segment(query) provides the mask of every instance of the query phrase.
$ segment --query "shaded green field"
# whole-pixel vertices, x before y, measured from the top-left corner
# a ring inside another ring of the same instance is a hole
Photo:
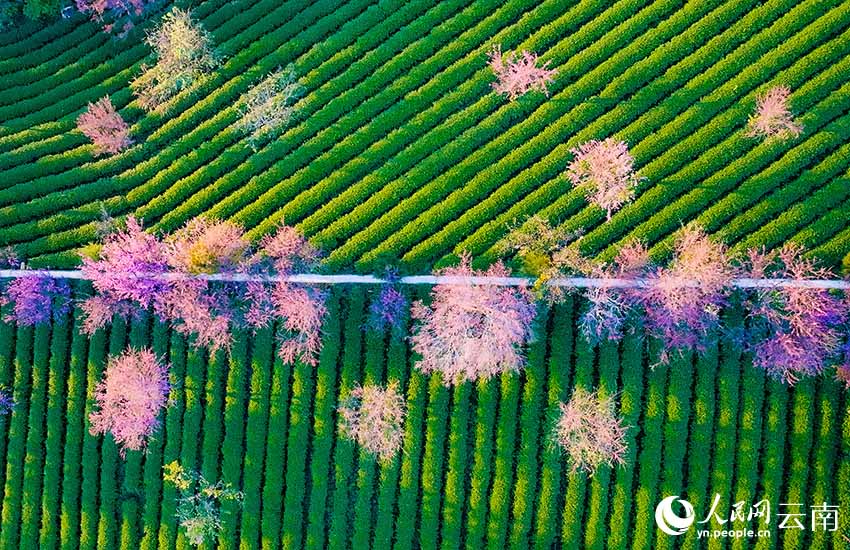
[[[650,370],[655,347],[632,338],[593,351],[574,331],[572,301],[541,316],[525,373],[449,389],[411,368],[414,360],[404,338],[361,330],[361,322],[371,294],[362,288],[337,288],[331,296],[324,348],[318,367],[283,365],[274,357],[271,331],[238,337],[231,358],[191,350],[181,337],[148,320],[97,333],[90,341],[78,334],[71,321],[33,330],[0,325],[0,382],[13,388],[18,405],[10,417],[0,417],[0,481],[2,485],[1,548],[189,548],[173,520],[175,490],[161,485],[162,464],[175,460],[243,488],[245,508],[232,507],[225,516],[221,548],[707,548],[723,548],[720,543],[696,539],[694,529],[675,539],[655,528],[654,507],[666,495],[680,495],[692,502],[702,520],[715,493],[722,495],[724,511],[732,500],[840,504],[845,510],[850,504],[850,418],[846,393],[827,377],[801,382],[793,389],[768,380],[738,352],[723,343],[698,361],[680,360]],[[127,345],[149,345],[172,362],[173,401],[164,416],[162,429],[145,454],[131,452],[122,461],[111,438],[90,437],[86,419],[92,389],[109,353],[119,353]],[[569,475],[567,462],[547,443],[554,411],[576,385],[599,386],[616,395],[629,429],[629,466],[598,471],[595,476]],[[336,404],[356,382],[379,382],[399,379],[408,402],[404,451],[391,464],[379,465],[338,434]],[[778,520],[771,520],[772,538],[726,545],[736,548],[846,548],[840,533],[777,530]],[[741,322],[730,312],[729,323]]]

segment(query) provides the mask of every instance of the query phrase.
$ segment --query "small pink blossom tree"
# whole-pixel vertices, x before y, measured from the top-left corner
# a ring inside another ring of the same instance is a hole
[[[660,362],[667,362],[674,351],[681,353],[687,350],[704,351],[711,340],[717,337],[721,309],[728,304],[733,280],[737,272],[724,245],[711,240],[702,229],[694,225],[684,227],[675,244],[674,255],[670,265],[651,274],[649,285],[633,292],[636,301],[645,311],[645,322],[648,332],[661,340],[663,347]]]
[[[321,329],[327,310],[325,304],[328,294],[314,287],[282,281],[271,284],[251,282],[247,288],[249,307],[246,317],[247,324],[255,328],[268,325],[276,318],[281,319],[278,354],[284,362],[291,363],[299,360],[310,365],[317,365],[322,342]],[[263,239],[259,253],[253,260],[254,265],[262,267],[270,263],[269,270],[280,276],[285,276],[316,267],[320,256],[320,252],[294,228],[282,224],[275,233]]]
[[[88,109],[77,118],[77,128],[94,143],[94,151],[96,155],[107,154],[115,154],[121,152],[132,144],[129,127],[114,107],[109,97],[105,96],[96,102],[88,104]]]
[[[524,51],[518,54],[512,53],[502,54],[501,45],[495,44],[488,54],[489,64],[497,79],[492,85],[495,92],[508,97],[512,101],[532,90],[540,91],[548,97],[549,93],[547,85],[552,82],[557,71],[549,68],[549,60],[539,67],[537,67],[538,57],[535,53]]]
[[[796,138],[803,132],[803,126],[795,120],[788,106],[790,91],[786,86],[775,86],[762,95],[758,97],[756,111],[749,119],[747,135],[754,138],[775,138],[779,139]]]
[[[168,377],[168,367],[157,359],[153,352],[148,349],[129,349],[120,355],[109,359],[103,378],[97,385],[94,393],[95,409],[89,416],[90,430],[93,436],[110,432],[119,446],[122,458],[127,450],[142,450],[146,445],[148,440],[159,428],[159,414],[166,406],[170,387]]]
[[[613,285],[613,280],[633,281],[646,276],[650,271],[650,264],[647,249],[638,241],[630,241],[622,247],[612,263],[593,266],[589,274],[600,280],[600,286],[588,288],[585,292],[588,304],[579,321],[579,329],[587,341],[595,345],[605,341],[619,341],[625,335],[627,319],[637,318],[638,309],[634,289],[628,288],[618,288]]]
[[[536,314],[531,292],[524,288],[469,283],[466,278],[477,275],[506,278],[511,273],[499,262],[483,272],[477,272],[470,267],[470,258],[464,255],[459,266],[441,270],[439,274],[457,278],[458,283],[443,283],[435,286],[431,292],[432,301],[429,305],[417,300],[412,307],[412,317],[418,322],[411,338],[414,351],[422,356],[415,366],[425,373],[441,373],[444,384],[448,385],[488,378],[506,372],[519,370],[524,364],[522,348],[531,338],[531,324]]]
[[[752,329],[748,337],[754,365],[764,369],[772,376],[792,385],[802,376],[818,374],[826,368],[830,360],[837,358],[844,338],[843,329],[850,316],[847,302],[825,289],[790,286],[774,288],[759,288],[751,292],[747,302]],[[818,268],[812,260],[803,256],[803,249],[796,245],[787,245],[775,253],[750,251],[750,275],[755,278],[772,277],[799,280],[831,278],[832,274],[826,269]]]
[[[598,390],[591,392],[581,387],[576,387],[569,402],[560,404],[560,415],[557,420],[553,435],[554,442],[566,452],[570,460],[572,473],[582,470],[591,475],[601,466],[606,464],[612,466],[625,464],[625,458],[628,448],[625,439],[627,429],[616,413],[616,404],[613,397],[603,395]]]
[[[406,410],[404,397],[399,393],[397,383],[391,383],[385,388],[374,385],[356,386],[341,403],[339,410],[342,433],[359,444],[365,451],[377,457],[382,463],[392,459],[402,447],[404,429],[403,425]]]
[[[566,175],[576,187],[585,191],[589,201],[606,211],[607,219],[611,218],[613,212],[634,199],[636,188],[641,179],[634,171],[634,160],[625,142],[609,137],[602,141],[592,140],[570,150],[575,157],[568,167]]]

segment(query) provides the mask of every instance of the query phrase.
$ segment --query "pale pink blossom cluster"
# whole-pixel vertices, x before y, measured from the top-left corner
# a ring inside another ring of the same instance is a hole
[[[121,152],[132,144],[129,126],[115,109],[109,97],[105,96],[94,103],[89,103],[86,111],[79,115],[77,119],[77,128],[93,142],[95,155],[106,154],[115,154]]]
[[[339,406],[340,421],[342,433],[357,443],[366,451],[384,462],[391,460],[402,447],[404,430],[403,426],[406,410],[404,397],[398,392],[398,383],[390,383],[386,388],[375,385],[355,386]]]
[[[790,91],[786,86],[775,86],[762,95],[758,97],[755,115],[750,116],[748,126],[748,136],[756,138],[775,138],[782,139],[799,137],[803,130],[802,125],[794,119],[793,115],[788,106]]]
[[[505,372],[518,371],[524,364],[522,348],[531,338],[531,324],[535,316],[534,298],[529,290],[521,288],[463,282],[463,278],[475,275],[502,277],[509,276],[509,271],[499,262],[483,272],[472,270],[468,256],[464,256],[459,266],[443,269],[438,274],[459,278],[459,284],[445,283],[436,285],[432,290],[430,304],[419,301],[413,303],[411,314],[417,322],[411,339],[414,351],[422,356],[415,366],[425,373],[440,373],[444,384],[448,385],[489,378]]]
[[[575,388],[569,402],[559,404],[560,412],[553,434],[554,443],[561,447],[567,454],[570,461],[572,472],[582,470],[591,475],[602,465],[612,466],[625,464],[628,447],[626,441],[627,428],[616,412],[616,402],[612,396],[605,396],[598,390],[591,392],[579,386]]]
[[[537,54],[527,51],[523,51],[519,54],[511,53],[502,54],[501,45],[495,44],[488,54],[489,64],[497,79],[492,85],[495,92],[506,96],[512,101],[530,91],[535,90],[542,92],[548,97],[549,93],[547,85],[552,82],[557,71],[549,68],[549,61],[537,66],[538,58]]]
[[[601,141],[592,140],[570,150],[574,158],[568,167],[566,175],[576,187],[585,191],[590,202],[605,210],[609,221],[613,212],[634,199],[636,188],[641,178],[635,173],[634,159],[630,153],[626,142],[609,137]]]
[[[152,2],[149,0],[76,0],[76,6],[79,11],[89,15],[92,20],[102,24],[104,32],[109,33],[115,31],[119,38],[123,38],[134,26],[134,19],[142,15],[147,4]]]
[[[143,450],[149,439],[160,428],[159,414],[166,407],[170,388],[168,376],[168,366],[161,362],[150,349],[129,349],[120,355],[109,358],[103,378],[94,389],[95,410],[89,415],[90,429],[92,435],[111,433],[120,449],[122,458],[127,450]]]

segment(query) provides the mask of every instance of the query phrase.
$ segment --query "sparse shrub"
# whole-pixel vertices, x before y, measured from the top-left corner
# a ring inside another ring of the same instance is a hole
[[[238,126],[249,135],[248,142],[255,151],[263,142],[276,137],[286,128],[295,112],[294,103],[303,94],[304,88],[299,82],[293,65],[289,65],[283,69],[279,68],[270,74],[247,92],[240,107],[241,119]]]
[[[177,488],[180,493],[175,514],[190,544],[197,546],[207,543],[212,543],[219,535],[222,529],[221,516],[221,503],[227,501],[243,502],[243,494],[229,484],[221,481],[210,483],[201,475],[180,465],[176,460],[163,466],[164,472],[163,479]]]
[[[114,107],[109,97],[105,96],[96,102],[88,104],[88,109],[77,118],[77,128],[92,141],[96,155],[119,153],[131,145],[132,141],[130,137],[129,127]]]
[[[422,356],[415,366],[425,373],[439,372],[446,385],[489,378],[500,373],[519,370],[524,364],[522,348],[531,338],[531,324],[535,316],[535,308],[532,294],[526,288],[479,284],[470,284],[463,279],[472,276],[508,277],[511,273],[499,262],[483,272],[474,271],[470,266],[468,256],[464,255],[459,266],[443,269],[439,274],[458,278],[458,284],[444,283],[435,286],[431,293],[432,301],[429,306],[420,301],[414,302],[411,313],[417,322],[411,339],[414,351]]]
[[[838,366],[836,370],[836,378],[839,382],[843,383],[848,390],[850,390],[850,364],[844,364]]]
[[[549,61],[544,62],[542,66],[537,66],[538,57],[535,53],[524,51],[518,54],[514,53],[502,54],[501,45],[493,46],[488,54],[489,64],[497,79],[492,85],[495,92],[506,96],[512,101],[532,90],[540,91],[548,97],[549,93],[547,85],[552,82],[557,71],[549,68]]]
[[[180,91],[189,87],[218,66],[220,58],[214,49],[211,37],[197,21],[193,20],[189,11],[173,8],[165,15],[161,21],[146,38],[146,42],[154,51],[156,61],[152,66],[142,65],[142,74],[133,81],[131,86],[142,108],[150,112],[161,107]]]
[[[569,402],[559,404],[560,414],[554,428],[553,441],[567,453],[573,474],[580,469],[591,475],[601,466],[606,464],[610,466],[625,464],[625,456],[628,450],[625,438],[627,429],[616,413],[616,403],[612,396],[603,396],[598,390],[590,392],[581,387],[576,387]]]
[[[574,157],[567,170],[567,177],[576,187],[585,191],[589,201],[606,211],[607,219],[610,219],[613,212],[634,199],[636,187],[641,179],[634,171],[634,161],[625,142],[609,137],[602,141],[592,140],[570,150]]]
[[[362,448],[382,461],[390,461],[402,447],[404,428],[403,424],[406,410],[404,397],[399,393],[397,383],[391,383],[385,388],[374,385],[356,386],[342,401],[339,410],[342,433],[359,444]]]
[[[0,295],[0,304],[11,303],[11,313],[5,317],[7,321],[16,322],[20,325],[31,326],[47,323],[52,319],[61,320],[71,309],[71,288],[66,280],[56,279],[37,272],[16,278],[9,283],[5,290],[5,295]]]
[[[0,247],[0,269],[20,269],[23,263],[14,247],[10,246],[6,246],[4,247]]]
[[[747,135],[754,138],[775,138],[779,139],[796,138],[803,132],[803,126],[795,120],[788,106],[788,99],[791,91],[785,86],[776,86],[757,98],[756,113],[749,118]]]
[[[166,405],[170,388],[168,377],[168,366],[159,361],[150,349],[130,349],[116,357],[109,357],[103,378],[97,385],[94,392],[95,409],[89,416],[91,435],[111,433],[123,457],[127,450],[144,450],[149,438],[160,428],[159,415]]]
[[[843,328],[848,319],[848,303],[826,289],[793,286],[789,287],[752,289],[747,301],[752,331],[747,335],[748,347],[754,355],[753,364],[764,369],[772,376],[792,385],[802,376],[819,374],[841,351],[841,345],[844,337]],[[803,256],[803,248],[788,244],[775,253],[751,251],[749,261],[750,275],[755,278],[772,277],[799,280],[832,278],[828,270],[816,267],[814,261]]]

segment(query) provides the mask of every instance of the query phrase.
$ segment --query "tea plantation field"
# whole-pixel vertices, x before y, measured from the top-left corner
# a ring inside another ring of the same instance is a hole
[[[0,38],[0,245],[15,244],[36,265],[67,266],[78,263],[74,250],[93,239],[103,211],[115,216],[132,213],[163,230],[172,230],[199,213],[235,219],[259,237],[282,220],[296,225],[328,252],[330,270],[367,269],[379,260],[398,259],[419,271],[460,249],[489,259],[508,222],[538,212],[586,233],[582,251],[606,257],[626,237],[639,237],[649,244],[663,243],[684,221],[698,220],[709,232],[742,247],[797,241],[835,265],[850,251],[849,90],[845,76],[850,65],[850,4],[841,0],[699,1],[450,0],[397,2],[360,0],[227,2],[210,0],[199,3],[194,11],[227,59],[206,83],[180,97],[168,113],[147,115],[134,104],[128,85],[149,53],[139,30],[117,43],[78,17],[42,28],[28,24]],[[611,134],[629,142],[643,179],[637,199],[606,223],[600,209],[588,205],[563,176],[571,146]],[[307,89],[296,120],[281,138],[254,154],[236,128],[238,98],[266,72],[292,62]],[[489,91],[492,76],[484,55],[493,43],[535,51],[559,71],[548,98],[536,92],[511,103]],[[137,145],[118,156],[97,159],[73,121],[86,104],[108,93],[130,126]],[[743,135],[757,94],[779,83],[792,89],[791,104],[806,130],[797,140],[761,143]]]
[[[623,242],[637,236],[661,257],[682,224],[693,220],[736,250],[797,242],[830,267],[850,262],[850,6],[847,0],[204,0],[190,4],[226,59],[202,84],[180,94],[166,113],[146,113],[136,103],[128,85],[149,57],[142,28],[117,42],[81,16],[0,32],[0,246],[14,245],[33,267],[74,268],[81,248],[96,239],[103,216],[135,215],[157,230],[172,231],[199,214],[238,221],[257,239],[284,221],[297,227],[325,252],[327,272],[367,272],[389,261],[423,274],[468,250],[482,264],[499,258],[496,246],[512,222],[537,213],[585,235],[576,246],[587,255],[609,260]],[[373,287],[334,286],[319,366],[285,365],[275,356],[273,330],[238,335],[232,353],[208,354],[149,317],[85,337],[75,315],[35,329],[0,322],[0,385],[12,389],[17,406],[0,419],[0,550],[191,548],[174,518],[175,489],[163,485],[162,466],[174,460],[243,489],[244,506],[227,505],[219,548],[460,549],[546,548],[633,549],[850,549],[850,393],[828,375],[787,386],[765,377],[736,346],[723,340],[704,355],[657,366],[657,344],[634,337],[592,349],[576,331],[579,297],[541,313],[524,373],[450,388],[416,370],[407,336],[362,329]],[[150,346],[172,365],[172,401],[147,452],[120,457],[113,439],[88,434],[91,393],[108,358],[129,346]],[[628,465],[577,475],[549,441],[554,415],[576,385],[601,388],[615,397],[630,429]],[[399,380],[408,406],[403,453],[381,465],[339,435],[337,403],[355,384]],[[607,218],[564,177],[572,146],[611,135],[628,142],[642,179],[635,200]],[[237,127],[239,98],[266,73],[292,63],[306,88],[295,119],[280,138],[254,152]],[[656,529],[655,507],[664,496],[681,495],[704,520],[717,493],[723,514],[736,502],[772,501],[769,537],[697,539],[696,527],[675,538]],[[486,53],[495,43],[507,50],[533,50],[558,71],[548,97],[533,92],[512,103],[492,92]],[[107,94],[130,125],[135,144],[115,156],[97,157],[74,121],[87,105]],[[791,106],[805,130],[796,140],[758,141],[745,135],[757,96],[777,84],[791,88]],[[779,529],[778,503],[840,505],[840,530],[816,529]],[[725,312],[729,326],[747,322],[738,311]]]
[[[723,495],[723,511],[733,500],[820,503],[850,506],[850,416],[846,394],[832,378],[803,381],[793,389],[768,379],[733,347],[722,344],[697,361],[683,359],[652,369],[654,346],[634,339],[592,350],[572,329],[576,303],[560,306],[540,317],[525,373],[451,389],[411,368],[414,359],[404,338],[361,329],[370,294],[361,287],[337,288],[331,298],[324,348],[318,367],[284,365],[274,357],[271,331],[238,337],[231,358],[195,351],[161,324],[142,321],[97,333],[90,341],[76,332],[71,319],[33,330],[0,325],[0,383],[13,384],[18,405],[10,417],[0,417],[0,459],[4,460],[0,545],[4,548],[188,548],[173,518],[175,489],[162,483],[162,465],[175,459],[244,488],[244,507],[234,506],[225,514],[220,548],[666,548],[723,548],[696,538],[694,528],[677,540],[658,531],[652,515],[662,495],[683,495],[704,517],[715,494]],[[171,362],[174,389],[161,431],[146,453],[130,452],[122,461],[111,438],[89,436],[85,417],[92,404],[86,398],[110,353],[120,353],[126,344],[148,345]],[[576,384],[598,385],[616,396],[630,429],[628,467],[599,470],[595,476],[568,475],[563,457],[548,442],[554,412]],[[356,383],[388,380],[401,380],[408,406],[403,453],[382,465],[337,433],[337,400]],[[841,532],[780,530],[772,520],[770,537],[735,543],[734,548],[844,548]],[[740,323],[730,311],[729,323]]]

